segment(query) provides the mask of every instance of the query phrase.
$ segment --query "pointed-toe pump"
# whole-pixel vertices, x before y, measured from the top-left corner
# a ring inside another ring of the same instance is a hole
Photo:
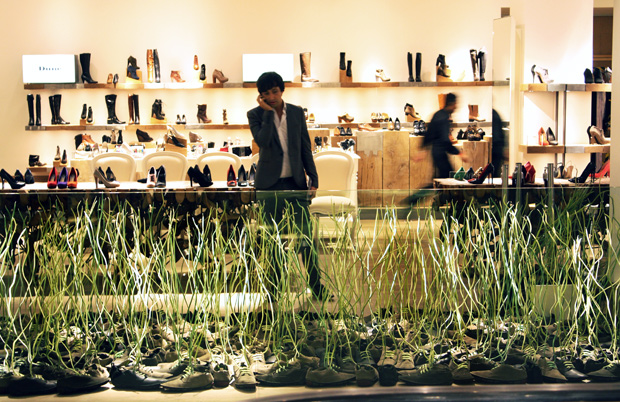
[[[12,189],[18,189],[23,188],[26,183],[23,181],[19,181],[15,179],[17,178],[12,177],[8,172],[3,169],[1,170],[0,171],[0,176],[2,180],[2,187],[4,190],[4,185],[5,181],[7,181]]]
[[[465,179],[463,180],[470,180],[472,179],[474,175],[474,171],[472,167],[470,167],[466,172],[463,178]]]
[[[237,186],[237,180],[233,166],[231,164],[228,170],[227,177],[227,186],[229,187],[233,187]]]
[[[47,186],[49,189],[53,189],[57,187],[58,179],[58,175],[57,171],[55,167],[53,167],[50,171],[49,176],[48,174]]]
[[[544,129],[541,127],[539,130],[538,135],[539,145],[542,146],[548,146],[549,144],[549,143],[546,138],[546,134]]]
[[[244,187],[248,186],[247,176],[246,171],[243,165],[241,165],[238,171],[237,178],[238,178],[237,183],[239,187]]]
[[[549,145],[558,145],[558,142],[556,137],[550,127],[548,127],[548,129],[546,131],[546,138]]]
[[[24,180],[25,184],[34,184],[35,182],[34,176],[33,175],[30,169],[27,169],[24,175]]]
[[[69,172],[67,183],[67,187],[71,189],[73,189],[77,188],[77,184],[79,175],[79,171],[76,168],[72,167],[71,168]]]
[[[155,186],[159,188],[162,188],[166,187],[166,173],[165,168],[162,164],[156,171],[157,179]]]
[[[150,167],[147,177],[146,186],[147,188],[151,188],[155,187],[157,179],[156,175],[156,171],[154,167]]]
[[[256,163],[252,163],[248,177],[248,183],[250,186],[254,186],[255,182],[256,168]],[[316,137],[319,138],[321,137]]]
[[[600,170],[595,174],[595,178],[598,179],[607,176],[609,176],[610,170],[610,160],[607,160]]]
[[[213,184],[211,172],[209,167],[206,163],[203,169],[203,174],[210,184],[211,185]]]
[[[60,189],[66,189],[67,187],[68,176],[68,172],[66,167],[63,167],[60,172],[57,182],[57,187]]]
[[[601,144],[599,145],[609,144],[610,140],[604,137],[603,133],[598,127],[594,126],[589,126],[587,130],[588,135],[590,139],[590,144]]]
[[[465,173],[466,173],[463,167],[460,167],[457,171],[454,176],[454,179],[461,181],[465,180],[464,179]]]
[[[113,182],[108,180],[104,171],[99,167],[93,173],[95,181],[95,187],[97,188],[100,183],[104,185],[107,188],[114,188],[119,187],[120,184],[117,182]]]
[[[490,162],[480,173],[476,178],[473,178],[467,181],[470,183],[473,184],[482,184],[486,178],[490,175],[492,176],[494,169],[494,167]]]
[[[208,187],[213,184],[210,177],[205,176],[199,169],[198,165],[188,168],[188,175],[190,178],[190,186],[193,186],[194,183],[197,183],[201,187]]]
[[[595,174],[595,168],[594,166],[590,161],[580,176],[569,179],[569,182],[576,183],[578,184],[585,183],[590,176]]]

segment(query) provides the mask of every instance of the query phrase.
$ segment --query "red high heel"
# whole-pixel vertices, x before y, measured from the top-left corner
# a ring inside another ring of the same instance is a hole
[[[538,135],[539,145],[544,146],[548,146],[549,144],[548,140],[547,142],[546,134],[545,130],[541,127],[538,133]]]
[[[234,168],[233,167],[231,163],[227,175],[227,186],[230,187],[236,187],[237,185],[237,179]]]
[[[535,181],[535,177],[536,171],[533,165],[528,161],[523,167],[524,167],[525,171],[524,183],[527,184],[533,184]]]
[[[49,189],[53,189],[57,187],[58,178],[58,174],[57,171],[55,167],[53,167],[50,172],[48,177],[47,186]]]
[[[601,178],[605,176],[609,176],[610,172],[610,160],[607,160],[600,170],[599,172],[595,173],[595,177],[596,179]]]
[[[79,175],[79,171],[73,167],[70,170],[68,178],[67,187],[73,189],[77,188],[77,180]]]

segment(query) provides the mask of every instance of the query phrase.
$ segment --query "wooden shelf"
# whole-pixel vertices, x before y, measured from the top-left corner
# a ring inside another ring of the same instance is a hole
[[[42,90],[51,89],[55,90],[66,89],[99,89],[103,88],[112,89],[130,90],[145,89],[173,89],[171,90],[237,88],[256,89],[256,84],[252,82],[234,83],[206,83],[193,81],[182,83],[127,83],[107,84],[103,83],[93,84],[24,84],[24,89],[29,90]],[[389,82],[353,82],[349,83],[331,82],[288,82],[284,84],[288,88],[371,88],[394,87],[479,87],[508,86],[510,81],[479,81],[447,82],[405,82],[391,81]],[[534,85],[546,85],[544,84],[531,84]]]
[[[600,84],[555,84],[522,84],[520,88],[521,92],[553,92],[570,91],[593,92],[611,92],[611,84],[606,83]]]
[[[595,145],[587,144],[572,144],[564,146],[566,147],[565,153],[581,154],[586,153],[586,154],[591,153],[610,153],[610,144],[603,145],[593,144]]]
[[[126,125],[116,125],[113,124],[109,125],[53,125],[31,126],[25,126],[25,131],[108,131],[114,129],[125,129]]]
[[[566,84],[557,84],[553,83],[547,84],[538,83],[534,84],[521,84],[520,89],[523,92],[560,92],[566,90]]]
[[[519,144],[519,151],[524,153],[533,154],[552,154],[565,153],[565,145],[558,145],[552,146],[554,145],[545,146],[535,145],[531,145]]]

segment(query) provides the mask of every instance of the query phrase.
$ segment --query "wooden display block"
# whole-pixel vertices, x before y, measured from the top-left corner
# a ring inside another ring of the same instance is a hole
[[[34,178],[35,182],[47,182],[47,181],[51,168],[43,166],[41,167],[29,167],[30,170]]]
[[[409,133],[406,131],[385,131],[383,134],[383,160],[382,178],[384,190],[401,190],[410,188],[409,177],[410,166],[409,159]],[[393,194],[389,191],[383,191],[383,205],[403,205],[404,194],[402,191]]]
[[[410,178],[409,183],[409,189],[419,189],[432,184],[434,173],[434,167],[432,157],[429,149],[423,149],[422,145],[424,140],[424,136],[409,136],[409,160],[410,158],[409,173]],[[422,151],[424,158],[420,161],[414,161],[415,157],[419,155]]]
[[[382,206],[382,192],[380,191],[383,187],[383,176],[382,172],[383,166],[383,138],[384,132],[357,132],[357,153],[360,157],[358,169],[358,190],[358,201],[360,206]]]
[[[479,167],[484,168],[489,162],[489,143],[486,141],[463,141],[462,145],[463,153],[469,158],[469,162],[464,164],[462,162],[458,165],[454,164],[453,165],[457,171],[462,165],[465,169],[469,169],[467,165],[472,166],[475,170]]]
[[[86,119],[82,119],[78,120],[80,121],[80,126],[92,126],[94,123],[94,121],[89,123]]]
[[[349,77],[346,74],[346,70],[339,70],[339,82],[342,83],[351,83],[353,82],[352,77],[353,76]]]
[[[326,137],[330,137],[330,130],[326,128],[323,128],[319,129],[308,129],[309,137],[310,137],[311,149],[315,149],[316,145],[315,144],[315,137],[321,137],[322,139],[322,145],[323,143],[323,139]]]
[[[161,120],[151,117],[151,125],[166,125],[167,123],[167,119],[165,118],[162,120]]]
[[[332,147],[340,147],[339,143],[346,140],[347,139],[352,139],[356,142],[353,148],[353,152],[357,154],[357,135],[352,135],[354,136],[334,136],[330,137],[331,142],[330,145]]]
[[[136,80],[128,76],[126,76],[125,84],[142,84],[142,71],[138,70],[137,72],[136,70],[136,74],[139,78],[140,79]]]

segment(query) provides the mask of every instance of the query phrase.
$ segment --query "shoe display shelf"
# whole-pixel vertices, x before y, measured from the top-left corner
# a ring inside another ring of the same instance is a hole
[[[562,125],[565,129],[561,131],[557,130],[560,126],[558,105],[562,104],[566,110],[568,93],[573,92],[611,92],[611,84],[586,84],[537,83],[533,84],[521,84],[520,89],[524,97],[529,93],[548,93],[555,96],[555,132],[559,145],[539,145],[519,144],[518,151],[527,154],[554,154],[556,164],[558,163],[557,156],[568,154],[582,154],[607,153],[611,150],[609,144],[604,145],[580,144],[566,144],[566,135],[565,131],[566,123],[566,111],[564,109]]]
[[[111,124],[109,125],[100,125],[96,124],[90,125],[52,125],[30,126],[25,126],[25,131],[110,131],[114,129],[121,130],[125,130],[126,125]],[[163,127],[165,128],[165,124]]]
[[[102,84],[24,84],[24,89],[31,90],[94,89],[128,89],[132,90],[141,89],[169,89],[173,90],[202,89],[215,89],[238,88],[256,89],[256,84],[252,82],[234,83],[217,83],[213,84],[189,82],[183,83],[130,83]],[[473,81],[451,82],[395,82],[353,82],[349,83],[331,82],[288,82],[285,84],[287,88],[371,88],[394,87],[478,87],[509,86],[509,81]],[[588,84],[591,85],[611,85],[609,84]]]

